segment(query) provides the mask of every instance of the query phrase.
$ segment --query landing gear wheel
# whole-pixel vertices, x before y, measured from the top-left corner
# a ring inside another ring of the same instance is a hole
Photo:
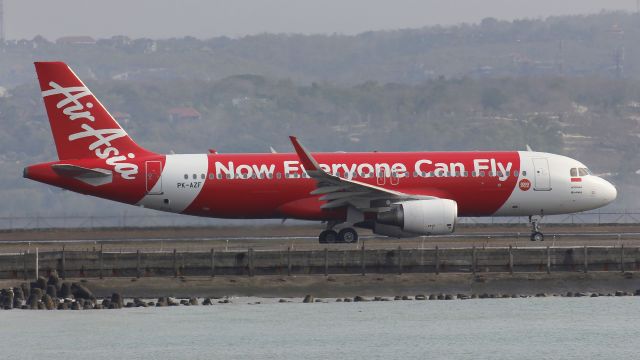
[[[352,228],[343,228],[338,234],[338,238],[340,242],[349,243],[354,243],[358,241],[358,235],[356,231]]]
[[[532,241],[544,241],[544,236],[542,232],[536,231],[537,232],[532,232],[530,239]]]
[[[337,232],[333,230],[325,230],[320,233],[319,238],[319,243],[336,243],[339,237]]]
[[[535,215],[537,216],[530,215],[529,218],[529,222],[531,226],[531,233],[530,240],[533,241],[544,241],[544,236],[542,232],[540,230],[539,223],[542,219],[542,214],[540,215]]]

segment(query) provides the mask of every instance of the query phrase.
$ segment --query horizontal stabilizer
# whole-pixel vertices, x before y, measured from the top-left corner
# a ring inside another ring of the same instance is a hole
[[[108,170],[97,168],[91,169],[69,164],[55,164],[50,166],[58,175],[77,179],[93,186],[98,186],[110,183],[112,182],[112,172]]]

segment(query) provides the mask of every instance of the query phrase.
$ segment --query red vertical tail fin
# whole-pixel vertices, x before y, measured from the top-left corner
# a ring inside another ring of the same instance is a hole
[[[60,160],[75,159],[98,158],[105,160],[108,165],[114,166],[118,163],[127,163],[129,159],[153,154],[135,143],[99,101],[69,67],[64,62],[36,62],[35,66],[57,151]]]

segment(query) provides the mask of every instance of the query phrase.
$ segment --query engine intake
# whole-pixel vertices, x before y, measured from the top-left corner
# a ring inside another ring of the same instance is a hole
[[[457,202],[447,199],[433,199],[431,200],[421,200],[405,201],[392,204],[390,212],[378,213],[376,223],[374,226],[374,233],[383,235],[400,237],[414,235],[435,235],[448,234],[454,231],[457,218]]]

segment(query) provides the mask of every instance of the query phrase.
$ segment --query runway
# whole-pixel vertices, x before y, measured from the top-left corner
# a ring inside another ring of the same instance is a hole
[[[451,235],[399,239],[376,236],[367,231],[360,231],[360,242],[349,244],[319,244],[316,239],[321,227],[299,226],[234,227],[213,227],[101,229],[66,229],[0,232],[0,252],[7,253],[41,250],[58,250],[64,247],[69,250],[92,250],[102,248],[107,251],[168,251],[174,249],[181,251],[202,251],[210,249],[231,251],[251,248],[255,250],[322,250],[326,248],[332,250],[361,248],[364,244],[367,249],[415,249],[481,247],[511,247],[518,248],[556,246],[570,247],[593,246],[640,246],[640,225],[549,225],[543,228],[546,237],[544,242],[530,242],[527,226],[483,225],[481,226],[461,226],[456,233]]]

